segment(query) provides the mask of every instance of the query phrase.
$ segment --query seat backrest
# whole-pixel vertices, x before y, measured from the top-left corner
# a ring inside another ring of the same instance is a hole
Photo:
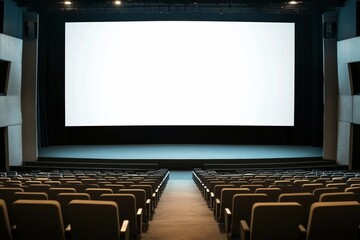
[[[214,189],[216,185],[221,184],[226,184],[225,181],[216,180],[212,180],[208,182],[208,188],[210,192],[214,192]]]
[[[348,187],[350,186],[346,183],[329,183],[325,186],[328,187],[335,187],[343,191]]]
[[[360,202],[360,187],[349,187],[351,188],[347,188],[346,187],[345,192],[351,192],[355,194],[356,196],[356,201]]]
[[[61,187],[61,182],[59,181],[48,180],[50,181],[45,181],[44,184],[48,184],[52,187]]]
[[[216,198],[220,199],[221,197],[221,193],[222,189],[227,188],[236,188],[234,184],[218,184],[220,185],[216,185],[214,188],[214,196],[215,200]],[[236,187],[238,188],[241,186]]]
[[[100,199],[103,200],[116,202],[118,206],[119,221],[122,222],[125,220],[129,220],[129,233],[131,238],[136,239],[137,239],[138,228],[137,223],[136,212],[137,212],[135,195],[131,194],[124,194],[126,193],[121,194],[117,193],[119,194],[105,194],[101,195]]]
[[[334,193],[324,193],[320,195],[320,197],[319,201],[322,202],[328,202],[345,201],[356,201],[357,199],[355,194],[351,192],[338,192]]]
[[[23,189],[27,192],[47,192],[51,187],[51,185],[49,184],[31,184],[25,188]]]
[[[255,193],[256,189],[258,188],[262,188],[265,186],[262,184],[243,184],[245,185],[241,185],[240,188],[245,188],[249,189],[251,193]]]
[[[132,185],[128,188],[133,189],[141,189],[145,190],[146,194],[146,199],[151,199],[152,193],[153,193],[153,189],[152,189],[151,185],[137,184],[133,184],[135,185]]]
[[[249,183],[245,180],[235,180],[237,181],[233,180],[235,181],[230,181],[229,183],[234,185],[236,187],[240,187],[241,185],[245,185]]]
[[[11,240],[13,239],[12,236],[10,224],[9,220],[8,215],[6,204],[4,200],[0,199],[0,239],[5,240]]]
[[[48,200],[48,195],[46,193],[42,192],[17,192],[13,194],[15,195],[14,196],[15,200],[25,199],[40,200]]]
[[[278,200],[279,195],[283,192],[282,191],[280,188],[257,188],[255,192],[256,193],[262,193],[267,194],[268,198],[268,201],[272,201],[277,202]]]
[[[85,191],[86,194],[87,192],[90,196],[90,199],[93,200],[99,200],[101,195],[104,194],[111,194],[114,192],[109,188],[87,188]]]
[[[63,222],[65,227],[66,228],[69,223],[68,216],[68,212],[67,210],[69,202],[76,199],[79,200],[90,200],[90,198],[89,194],[85,193],[80,193],[66,192],[62,192],[64,193],[59,193],[55,198],[60,204],[63,218]]]
[[[122,193],[132,194],[135,196],[136,204],[137,208],[142,208],[143,212],[144,221],[147,221],[149,217],[146,210],[146,195],[145,190],[141,189],[120,189],[118,193],[124,194]]]
[[[112,189],[113,193],[117,193],[120,189],[125,188],[125,186],[120,184],[106,184],[105,183],[104,188],[108,188]]]
[[[6,188],[0,188],[0,199],[3,199],[5,202],[7,206],[9,206],[13,203],[15,199],[14,194],[16,192],[21,192],[25,191],[21,188],[10,188],[4,187]]]
[[[132,185],[134,185],[134,182],[130,181],[117,181],[116,184],[124,185],[126,189],[127,188],[128,188]]]
[[[12,207],[15,225],[17,230],[16,233],[18,240],[22,240],[29,239],[30,235],[32,239],[43,240],[64,240],[65,238],[64,228],[62,220],[60,205],[57,201],[51,200],[18,200],[13,203]]]
[[[317,240],[321,239],[332,240],[337,240],[341,239],[352,240],[358,239],[359,234],[360,214],[360,203],[353,201],[349,201],[345,202],[317,202],[312,205],[310,212],[309,220],[307,230],[307,240]]]
[[[275,203],[254,203],[252,211],[252,216],[250,228],[250,240],[263,240],[267,239],[288,240],[297,240],[298,236],[298,228],[301,223],[302,215],[302,207],[299,203],[279,202]]]
[[[57,188],[58,187],[54,188],[52,188],[54,187],[50,188],[47,192],[49,199],[52,200],[56,199],[56,198],[59,193],[76,193],[76,190],[73,188],[63,188],[65,187]]]
[[[231,213],[232,211],[231,232],[231,238],[237,238],[239,237],[240,227],[240,221],[244,219],[247,223],[251,223],[251,218],[252,208],[255,203],[260,202],[269,202],[269,199],[267,195],[263,193],[245,193],[243,194],[235,194],[233,198],[232,208]]]
[[[289,193],[281,194],[279,197],[279,202],[296,202],[300,204],[303,208],[303,213],[302,222],[301,222],[304,227],[306,227],[307,226],[309,214],[311,206],[315,201],[313,194],[305,192],[306,193]]]
[[[312,192],[317,188],[323,188],[324,186],[324,184],[322,183],[309,183],[307,184],[303,184],[302,187],[301,191],[304,192],[314,193]]]
[[[69,221],[71,228],[71,240],[110,240],[119,239],[120,233],[120,225],[118,213],[118,208],[116,203],[112,201],[83,200],[82,200],[72,200],[68,205]]]
[[[316,188],[313,192],[313,196],[314,194],[315,201],[319,201],[320,199],[321,194],[326,193],[343,192],[343,191],[335,187],[323,187],[321,188]]]
[[[99,185],[97,184],[63,184],[62,187],[67,188],[71,188],[75,189],[75,191],[80,193],[84,193],[86,189],[91,188],[99,188]]]
[[[250,193],[250,190],[247,188],[223,188],[221,192],[220,209],[220,214],[218,220],[220,223],[224,222],[225,210],[225,208],[232,208],[232,205],[233,197],[235,194],[246,193]]]

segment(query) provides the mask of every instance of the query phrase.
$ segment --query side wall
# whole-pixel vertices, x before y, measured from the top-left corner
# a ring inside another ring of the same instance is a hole
[[[38,153],[37,138],[37,90],[37,50],[38,42],[37,33],[38,13],[26,12],[24,15],[24,26],[31,26],[27,34],[24,34],[23,43],[23,49],[22,90],[22,103],[23,125],[23,130],[22,134],[23,138],[23,155],[24,161],[36,161]]]
[[[324,126],[323,149],[324,153],[323,158],[327,160],[336,160],[337,156],[337,139],[338,117],[338,89],[337,56],[337,37],[335,36],[331,38],[323,38],[323,49],[324,85]],[[338,19],[338,14],[334,12],[330,12],[323,15],[323,23],[337,23]]]
[[[348,164],[352,169],[352,148],[353,124],[360,124],[360,95],[354,95],[354,91],[352,85],[352,81],[359,81],[359,79],[352,79],[349,67],[349,63],[356,62],[360,62],[360,37],[359,37],[341,41],[338,42],[338,50],[339,94],[339,112],[338,142],[337,161],[341,164]]]
[[[337,46],[338,76],[339,97],[338,102],[338,107],[337,152],[336,160],[338,164],[345,165],[349,165],[349,168],[352,169],[352,161],[353,123],[360,122],[354,114],[356,114],[356,110],[360,107],[357,103],[359,102],[359,96],[354,96],[349,71],[348,63],[360,61],[360,38],[356,38],[357,34],[356,27],[356,0],[347,0],[346,5],[338,10],[338,39],[339,41]]]
[[[23,13],[24,9],[17,6],[14,0],[3,0],[3,12],[1,24],[2,34],[0,34],[0,60],[10,61],[10,69],[4,96],[0,96],[0,127],[3,128],[4,140],[0,142],[2,145],[0,149],[5,149],[5,158],[0,166],[4,168],[9,168],[9,166],[14,166],[21,165],[23,160],[22,152],[22,117],[21,104],[22,72],[22,53],[23,45],[22,41],[23,23]]]
[[[0,34],[0,59],[10,62],[9,74],[5,91],[5,95],[0,96],[0,127],[5,127],[5,137],[6,163],[1,165],[6,167],[20,165],[22,164],[22,125],[21,102],[21,83],[22,61],[22,40],[2,34]]]

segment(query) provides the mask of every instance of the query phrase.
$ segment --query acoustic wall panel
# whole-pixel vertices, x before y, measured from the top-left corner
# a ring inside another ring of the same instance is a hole
[[[351,123],[347,122],[339,122],[338,125],[338,144],[337,159],[337,163],[341,165],[348,165],[350,164],[351,148]]]
[[[352,101],[353,97],[350,95],[340,95],[339,98],[339,104],[338,102],[339,108],[339,116],[338,120],[340,121],[351,122],[352,120],[352,110],[353,112]]]
[[[341,41],[338,42],[338,53],[342,53],[340,54],[338,54],[338,63],[345,63],[358,62],[360,59],[359,60],[360,54],[360,48],[358,47],[360,43],[360,39],[358,36],[357,38],[353,38]]]
[[[350,83],[350,79],[349,68],[347,63],[338,63],[338,67],[339,85],[339,94],[342,95],[352,95],[352,89]]]
[[[358,94],[357,96],[353,96],[353,123],[358,124],[360,124],[360,97]]]
[[[21,124],[19,125],[12,125],[7,127],[7,137],[8,153],[9,165],[12,166],[18,166],[22,165],[22,140],[21,142],[22,136],[22,126]]]
[[[5,166],[18,165],[22,163],[22,140],[21,131],[22,125],[21,102],[21,78],[22,56],[22,40],[2,34],[0,34],[0,59],[9,62],[8,77],[5,91],[6,95],[0,96],[0,127],[6,127],[5,140],[6,144],[5,148],[6,152],[6,161]]]
[[[339,41],[338,44],[338,74],[339,96],[338,138],[337,157],[337,163],[344,165],[349,165],[350,169],[359,164],[352,162],[353,150],[353,133],[352,129],[354,124],[360,124],[360,95],[355,95],[357,92],[353,90],[355,85],[353,81],[360,81],[360,79],[357,79],[359,74],[352,74],[351,67],[355,62],[360,62],[360,37]]]

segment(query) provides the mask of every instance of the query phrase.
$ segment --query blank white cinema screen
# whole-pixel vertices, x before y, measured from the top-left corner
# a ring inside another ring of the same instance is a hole
[[[78,22],[66,23],[65,30],[65,126],[138,126],[189,125],[234,126],[294,126],[294,99],[295,23],[247,22],[177,21],[139,21],[137,22]]]

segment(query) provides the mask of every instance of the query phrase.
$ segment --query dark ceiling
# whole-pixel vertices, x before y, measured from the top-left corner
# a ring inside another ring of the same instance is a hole
[[[78,12],[86,13],[99,12],[124,12],[159,13],[186,12],[227,13],[277,13],[282,14],[286,13],[295,14],[308,14],[321,13],[333,10],[344,5],[346,0],[303,0],[294,5],[284,0],[122,0],[121,5],[117,6],[110,0],[72,0],[72,5],[65,5],[63,0],[15,0],[19,6],[27,7],[28,10],[42,12],[67,12],[71,13]]]

